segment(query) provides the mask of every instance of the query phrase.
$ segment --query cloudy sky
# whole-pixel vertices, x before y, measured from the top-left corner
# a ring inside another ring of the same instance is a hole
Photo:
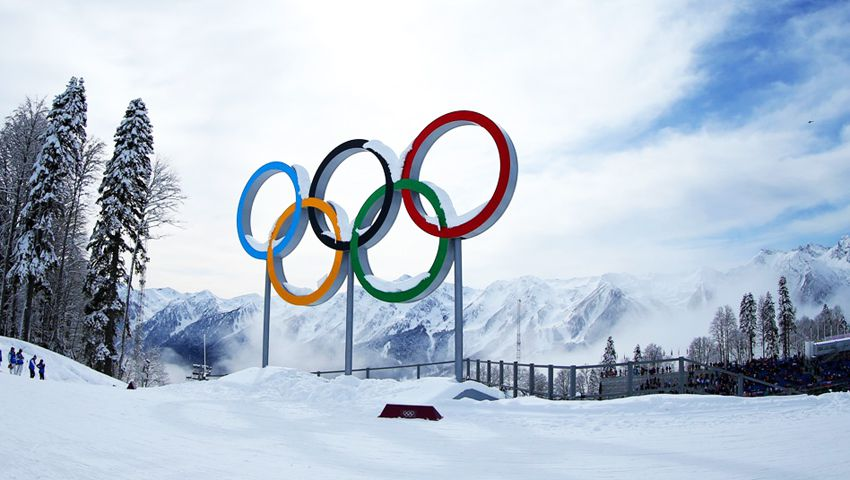
[[[700,2],[410,2],[22,2],[0,0],[0,113],[7,115],[27,96],[53,98],[73,75],[85,77],[89,104],[89,134],[109,142],[130,100],[141,96],[150,108],[157,154],[168,159],[182,177],[187,200],[180,213],[184,225],[151,244],[150,285],[230,296],[262,289],[263,265],[242,252],[235,230],[236,205],[245,181],[258,166],[273,160],[301,164],[312,173],[330,149],[351,138],[378,139],[400,153],[433,118],[455,109],[474,109],[492,118],[510,134],[517,149],[520,169],[515,198],[500,222],[482,235],[464,243],[464,273],[467,284],[481,287],[494,280],[519,276],[570,277],[615,272],[683,272],[703,266],[723,269],[745,261],[763,248],[790,248],[806,242],[831,243],[850,231],[850,4],[838,2]],[[480,128],[463,126],[438,142],[424,164],[422,176],[447,190],[459,211],[487,201],[498,176],[495,147]],[[391,234],[370,252],[376,273],[389,279],[426,270],[436,250],[436,240],[419,231],[402,211]],[[352,218],[368,194],[381,184],[380,169],[369,155],[350,158],[332,178],[327,197],[341,204]],[[309,234],[284,266],[295,283],[310,287],[325,274],[333,255]],[[253,221],[255,231],[264,232],[292,200],[291,186],[275,178],[261,191]]]

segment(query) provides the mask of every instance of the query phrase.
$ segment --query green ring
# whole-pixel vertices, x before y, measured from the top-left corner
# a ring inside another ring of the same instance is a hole
[[[367,281],[360,261],[359,240],[358,231],[371,207],[386,193],[386,186],[381,186],[370,195],[358,213],[353,223],[353,229],[350,246],[350,250],[352,270],[365,290],[374,297],[385,302],[398,303],[407,302],[413,300],[427,290],[436,279],[447,257],[449,238],[439,238],[439,247],[433,263],[428,272],[429,276],[410,289],[396,292],[385,292],[373,286]],[[447,228],[446,217],[436,192],[426,184],[417,180],[409,179],[401,179],[392,184],[395,191],[408,190],[421,194],[432,206],[437,214],[439,225],[443,228]]]

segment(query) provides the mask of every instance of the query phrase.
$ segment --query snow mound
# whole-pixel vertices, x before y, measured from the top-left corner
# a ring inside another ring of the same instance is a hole
[[[0,350],[2,350],[2,368],[0,374],[8,374],[8,356],[10,348],[23,349],[25,363],[21,378],[28,378],[29,374],[26,362],[34,355],[45,361],[45,381],[53,381],[126,387],[126,383],[96,371],[72,359],[39,346],[17,339],[0,336]]]
[[[283,400],[298,400],[318,403],[372,405],[382,405],[388,403],[413,404],[436,404],[461,401],[474,401],[468,399],[454,400],[455,396],[466,390],[472,389],[496,398],[504,398],[503,394],[497,389],[485,386],[479,383],[470,381],[459,383],[449,378],[429,377],[416,380],[370,379],[366,380],[351,376],[339,376],[331,379],[319,377],[296,369],[277,367],[260,368],[256,367],[243,370],[221,378],[217,384],[238,390],[243,394],[263,398],[275,398]]]

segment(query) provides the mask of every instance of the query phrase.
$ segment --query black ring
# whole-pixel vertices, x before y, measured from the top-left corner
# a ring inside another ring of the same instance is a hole
[[[371,241],[380,230],[383,224],[393,210],[398,211],[398,202],[392,202],[397,195],[393,187],[394,183],[388,162],[377,151],[365,147],[367,140],[359,139],[353,139],[345,142],[336,147],[327,155],[318,168],[310,186],[309,197],[319,198],[323,200],[330,178],[338,166],[346,159],[352,155],[362,152],[370,152],[378,159],[385,176],[385,192],[380,211],[374,221],[360,237],[360,245],[369,247]],[[325,216],[320,214],[314,209],[307,209],[310,223],[315,234],[323,244],[335,250],[350,251],[350,241],[337,240],[324,234],[329,228]]]

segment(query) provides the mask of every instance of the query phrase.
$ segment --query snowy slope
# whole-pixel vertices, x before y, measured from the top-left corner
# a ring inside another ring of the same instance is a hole
[[[245,370],[221,380],[131,391],[57,382],[36,382],[0,374],[0,391],[15,391],[16,404],[26,409],[0,408],[0,425],[14,434],[15,454],[3,456],[3,478],[62,479],[180,479],[237,478],[242,480],[275,478],[344,479],[529,478],[778,479],[838,479],[850,476],[850,459],[846,451],[846,433],[850,427],[850,393],[837,393],[814,397],[745,398],[659,395],[601,402],[551,402],[539,399],[514,399],[485,402],[449,400],[454,383],[444,379],[398,382],[390,380],[324,379],[287,369]],[[444,417],[440,422],[376,418],[384,404],[401,399],[411,403],[432,402]]]
[[[27,363],[32,356],[36,355],[45,362],[45,381],[52,381],[126,387],[124,383],[94,370],[71,359],[38,346],[16,339],[0,336],[0,347],[3,353],[2,369],[0,369],[0,375],[8,373],[8,354],[11,347],[23,349],[25,365],[21,377],[29,381],[29,375]]]

